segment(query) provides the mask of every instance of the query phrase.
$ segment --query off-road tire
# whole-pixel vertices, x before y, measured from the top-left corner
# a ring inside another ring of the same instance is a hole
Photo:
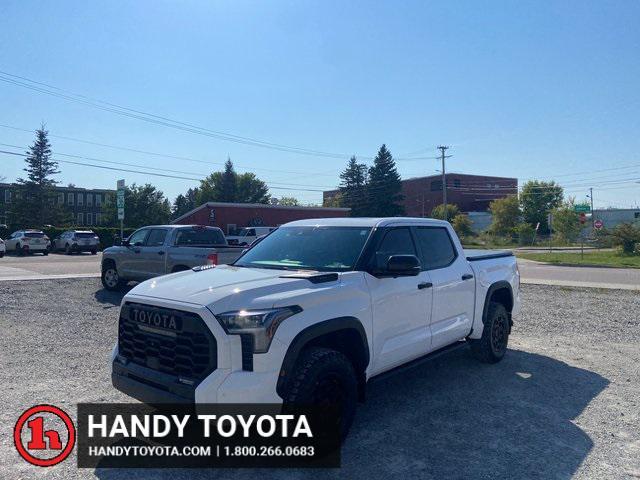
[[[49,251],[46,249],[42,252],[44,256],[48,256],[49,255]]]
[[[341,404],[341,415],[339,429],[342,440],[346,437],[355,416],[358,396],[358,385],[356,373],[352,364],[346,356],[335,350],[318,347],[311,347],[304,350],[297,361],[287,385],[284,397],[285,404],[294,405],[329,405],[335,401]]]
[[[503,304],[490,301],[484,323],[482,335],[480,339],[468,339],[473,355],[480,361],[486,363],[497,363],[503,358],[507,350],[510,327],[509,314]]]
[[[71,255],[72,253],[72,249],[70,245],[68,244],[66,244],[65,249],[65,254],[67,255]]]
[[[97,255],[97,250],[95,249],[93,250],[91,250],[91,254],[93,255]]]

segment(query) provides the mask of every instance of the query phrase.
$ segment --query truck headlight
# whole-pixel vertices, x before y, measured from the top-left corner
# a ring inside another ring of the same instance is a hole
[[[214,315],[228,334],[236,334],[249,335],[253,337],[253,353],[266,353],[268,350],[279,324],[287,318],[302,311],[302,307],[297,306],[284,307],[269,309],[232,311]]]

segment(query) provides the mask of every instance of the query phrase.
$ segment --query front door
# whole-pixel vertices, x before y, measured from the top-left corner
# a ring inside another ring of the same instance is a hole
[[[374,361],[369,374],[374,375],[395,367],[427,353],[430,345],[429,319],[431,310],[432,292],[428,271],[415,276],[385,277],[379,278],[367,273],[365,277],[372,296]],[[376,248],[373,262],[383,266],[391,255],[418,255],[410,230],[407,226],[384,229]]]
[[[120,256],[118,268],[120,275],[129,279],[135,279],[140,278],[139,270],[140,268],[140,259],[141,249],[144,244],[149,233],[150,229],[146,228],[143,228],[136,231],[128,238],[129,244],[123,248],[122,254]]]
[[[165,274],[166,258],[167,253],[164,245],[168,230],[159,228],[152,228],[143,245],[139,249],[137,256],[136,264],[138,275],[142,278],[149,278]]]
[[[457,254],[457,249],[451,236],[446,227],[415,227],[414,231],[420,253],[421,262],[424,270],[428,271],[433,283],[433,306],[430,324],[433,350],[443,347],[463,338],[469,334],[472,326],[475,306],[475,283],[472,270],[466,258]]]

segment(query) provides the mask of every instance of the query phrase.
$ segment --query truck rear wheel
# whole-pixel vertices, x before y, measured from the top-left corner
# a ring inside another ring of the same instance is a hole
[[[481,339],[469,339],[472,352],[477,359],[486,363],[496,363],[502,359],[507,351],[508,339],[510,328],[509,315],[504,305],[496,302],[490,302],[487,312],[487,316],[484,320],[484,325]]]
[[[354,419],[358,395],[357,378],[353,365],[342,353],[330,349],[318,347],[311,347],[303,351],[295,366],[285,393],[284,400],[285,404],[302,405],[315,405],[329,409],[338,405],[340,415],[338,428],[342,439],[346,437]]]

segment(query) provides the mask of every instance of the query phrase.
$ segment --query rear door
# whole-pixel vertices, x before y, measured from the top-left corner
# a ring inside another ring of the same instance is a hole
[[[475,299],[475,283],[472,270],[466,258],[459,253],[447,227],[413,227],[416,238],[423,270],[428,272],[433,286],[433,305],[430,323],[432,339],[432,349],[437,349],[452,343],[468,335],[472,327]]]
[[[364,274],[369,287],[372,300],[374,361],[370,373],[374,375],[390,369],[427,353],[430,347],[429,321],[431,312],[432,290],[429,286],[429,272],[424,271],[417,276],[385,277],[379,278],[369,274]],[[376,247],[372,264],[384,265],[391,255],[418,255],[409,226],[384,229]]]

